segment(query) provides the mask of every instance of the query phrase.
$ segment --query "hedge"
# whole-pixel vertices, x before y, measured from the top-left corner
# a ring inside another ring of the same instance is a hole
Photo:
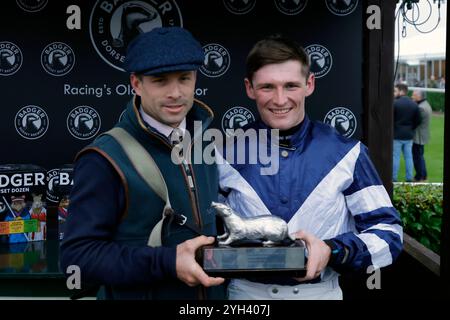
[[[439,185],[423,184],[419,185],[409,184],[394,184],[393,205],[400,213],[403,224],[404,232],[411,236],[421,243],[425,246],[438,254],[440,253],[441,224],[443,212],[443,186]]]
[[[445,106],[445,94],[442,92],[427,92],[427,99],[431,106],[433,111],[435,111],[444,112]]]

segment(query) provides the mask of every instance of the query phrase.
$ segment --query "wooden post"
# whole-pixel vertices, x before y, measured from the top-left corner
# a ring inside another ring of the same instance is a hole
[[[381,29],[370,30],[364,26],[364,64],[363,68],[364,74],[363,98],[364,108],[363,118],[364,128],[362,141],[367,145],[372,160],[379,174],[388,193],[392,196],[392,157],[393,135],[393,122],[394,52],[395,26],[395,16],[396,0],[366,0],[365,8],[371,5],[376,5],[380,7],[381,11]],[[369,16],[365,15],[366,20]]]
[[[448,165],[450,158],[450,107],[449,100],[450,100],[448,80],[449,80],[448,72],[449,68],[449,60],[448,56],[446,60],[445,77],[446,81],[445,102],[444,136],[444,176],[443,199],[443,204],[444,206],[442,223],[441,228],[441,247],[440,251],[441,261],[441,269],[440,273],[442,279],[441,283],[442,297],[450,297],[450,215],[450,190],[449,186],[450,180],[450,169]],[[449,43],[450,39],[449,34],[447,31],[446,49],[446,53],[448,53],[450,48]],[[447,3],[447,17],[449,17],[449,6]]]

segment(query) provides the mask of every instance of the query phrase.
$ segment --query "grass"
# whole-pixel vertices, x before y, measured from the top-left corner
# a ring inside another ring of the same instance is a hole
[[[425,147],[425,158],[428,175],[428,182],[443,182],[443,176],[444,158],[443,160],[444,152],[444,113],[433,113],[433,115],[430,124],[430,139],[429,143]],[[405,181],[405,169],[403,155],[400,161],[400,167],[398,175],[398,181]]]

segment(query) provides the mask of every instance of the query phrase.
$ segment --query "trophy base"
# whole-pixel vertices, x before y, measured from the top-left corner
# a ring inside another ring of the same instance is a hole
[[[242,243],[238,246],[206,246],[201,248],[200,263],[207,274],[214,277],[235,278],[252,278],[276,276],[297,277],[301,277],[306,274],[305,255],[305,247],[301,241],[296,241],[288,245],[265,247],[251,243],[246,244]]]

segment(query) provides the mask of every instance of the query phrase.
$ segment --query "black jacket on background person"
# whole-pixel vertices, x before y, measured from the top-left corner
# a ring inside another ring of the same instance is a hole
[[[414,131],[416,127],[420,124],[420,114],[418,106],[412,99],[407,96],[401,96],[396,98],[394,102],[394,140],[412,140],[414,136]]]

